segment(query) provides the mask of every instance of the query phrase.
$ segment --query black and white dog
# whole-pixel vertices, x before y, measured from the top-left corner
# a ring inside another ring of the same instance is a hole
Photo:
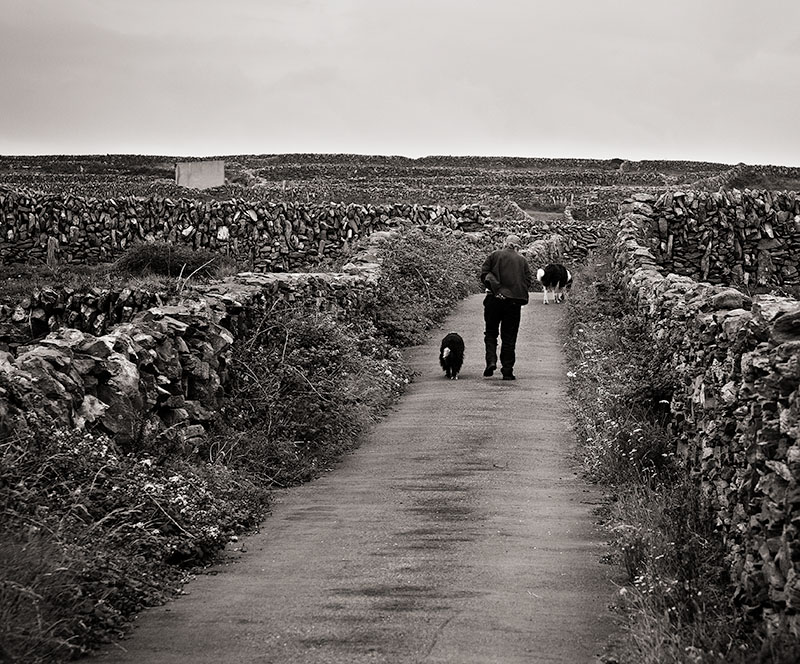
[[[552,293],[556,304],[565,301],[565,291],[571,287],[572,283],[572,275],[562,264],[549,264],[544,268],[537,269],[537,279],[542,285],[544,293],[543,303],[548,305],[548,290]]]
[[[449,379],[456,380],[463,364],[465,347],[463,339],[457,332],[450,332],[442,339],[440,348],[439,361],[442,368],[445,372],[445,376]]]

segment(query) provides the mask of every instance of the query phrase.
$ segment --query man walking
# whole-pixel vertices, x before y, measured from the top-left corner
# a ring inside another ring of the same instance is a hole
[[[487,292],[484,302],[485,339],[486,367],[483,374],[486,377],[492,376],[497,367],[497,354],[498,334],[501,341],[500,357],[502,378],[506,380],[515,380],[513,369],[516,357],[515,348],[520,321],[521,307],[528,303],[532,277],[528,261],[518,253],[520,238],[513,234],[507,236],[502,249],[492,252],[485,260],[481,270],[480,278]]]

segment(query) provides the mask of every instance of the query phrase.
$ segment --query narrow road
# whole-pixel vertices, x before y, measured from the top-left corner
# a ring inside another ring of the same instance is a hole
[[[581,481],[569,456],[573,443],[569,411],[565,400],[565,366],[557,329],[563,307],[543,304],[536,294],[522,316],[515,382],[483,377],[482,296],[467,298],[429,342],[408,352],[418,377],[391,413],[375,426],[361,447],[319,480],[280,493],[260,533],[244,540],[245,552],[231,553],[231,560],[188,583],[186,595],[141,615],[134,635],[94,662],[173,664],[196,663],[388,663],[463,664],[563,662],[596,662],[614,621],[607,608],[613,594],[608,567],[600,564],[605,544],[591,514],[598,500],[597,490]],[[439,339],[452,329],[464,336],[467,355],[460,381],[447,381],[437,365]]]

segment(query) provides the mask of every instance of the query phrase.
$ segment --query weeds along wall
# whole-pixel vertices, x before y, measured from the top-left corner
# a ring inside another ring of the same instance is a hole
[[[649,201],[629,200],[620,206],[619,229],[614,252],[615,267],[641,318],[652,333],[655,345],[669,350],[676,388],[670,404],[672,425],[678,441],[679,457],[698,481],[724,537],[737,602],[746,611],[774,626],[781,625],[800,637],[800,381],[800,301],[771,295],[748,296],[730,287],[696,281],[665,269],[651,249],[652,223],[662,217],[651,215]],[[766,234],[763,224],[772,223],[777,238],[788,222],[782,206],[790,198],[773,199],[758,227],[749,215],[750,204],[718,207],[714,217],[721,226],[716,237],[746,237],[750,228]],[[684,218],[698,199],[686,194],[678,204],[673,195],[671,207],[661,198],[656,210],[685,208]],[[730,212],[741,209],[745,217],[731,229],[721,224]],[[706,217],[701,231],[713,236],[712,218]]]
[[[34,342],[15,348],[16,353],[0,350],[0,436],[5,437],[28,426],[33,412],[45,422],[81,429],[90,424],[110,433],[123,444],[130,444],[144,434],[161,437],[190,451],[203,435],[222,401],[222,388],[227,378],[227,363],[234,340],[260,328],[269,318],[269,312],[283,303],[297,303],[347,319],[367,309],[376,299],[380,267],[377,258],[377,244],[391,234],[375,233],[367,247],[347,265],[347,272],[326,274],[263,274],[245,273],[205,286],[196,286],[192,292],[132,314],[128,322],[104,329],[109,320],[104,320],[96,335],[87,330],[63,327]]]
[[[671,272],[718,284],[775,287],[797,287],[800,283],[800,197],[794,192],[755,191],[731,189],[714,192],[667,192],[659,196],[637,195],[629,205],[633,211],[646,217],[643,222],[646,238],[645,246],[651,250],[659,263]]]
[[[311,205],[291,203],[173,199],[155,196],[149,198],[131,197],[101,200],[68,195],[49,195],[30,192],[22,193],[0,187],[0,262],[7,264],[23,262],[47,262],[48,256],[60,263],[94,264],[113,261],[135,242],[159,240],[222,252],[234,258],[239,264],[260,271],[294,271],[307,268],[323,257],[338,257],[356,239],[367,236],[374,231],[410,224],[418,226],[432,223],[462,230],[483,230],[488,211],[476,205],[450,209],[445,207],[398,204],[364,205],[330,203]]]

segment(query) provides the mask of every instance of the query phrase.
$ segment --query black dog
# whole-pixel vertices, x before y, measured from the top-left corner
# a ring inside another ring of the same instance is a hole
[[[540,268],[537,272],[537,280],[542,284],[544,293],[543,303],[548,305],[548,291],[552,292],[556,303],[564,302],[565,296],[565,290],[568,290],[572,284],[572,275],[562,264],[548,264],[544,269]]]
[[[450,332],[442,339],[440,348],[439,361],[442,368],[445,372],[445,376],[452,380],[456,380],[463,364],[465,346],[462,338],[458,333]]]

